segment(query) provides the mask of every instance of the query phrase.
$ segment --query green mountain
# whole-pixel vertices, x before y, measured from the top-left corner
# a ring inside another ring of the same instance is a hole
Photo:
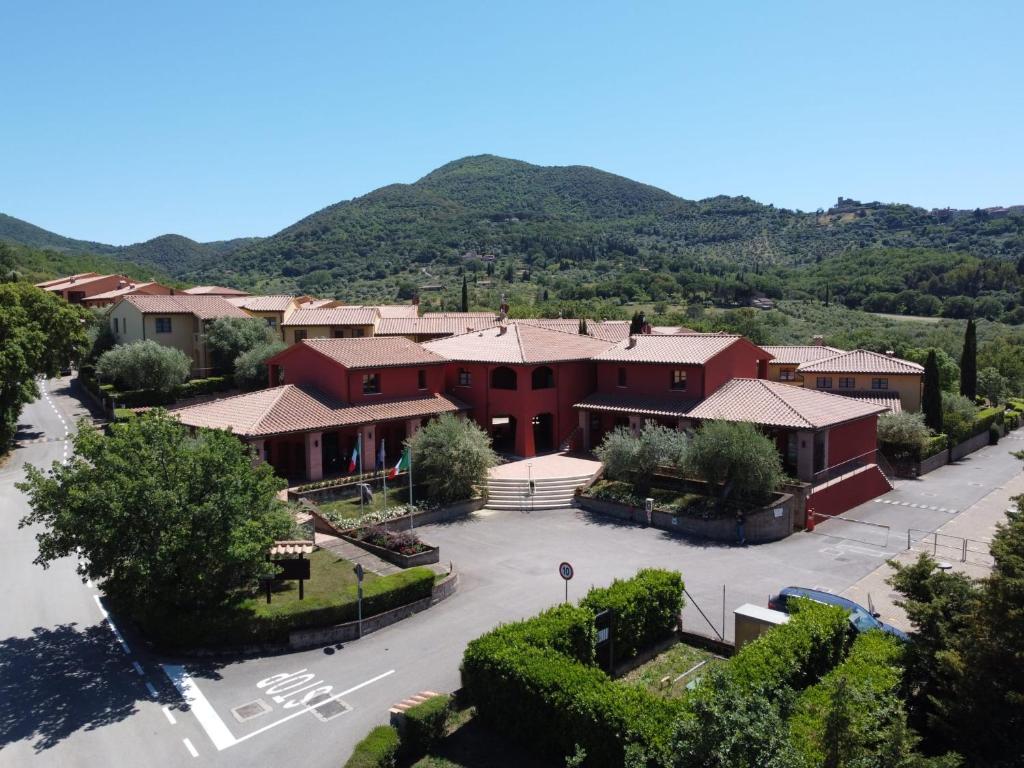
[[[260,291],[300,291],[357,301],[423,295],[426,304],[452,308],[464,273],[470,278],[472,303],[493,307],[501,294],[529,311],[553,312],[569,301],[615,306],[624,301],[745,305],[752,297],[828,299],[876,311],[963,316],[982,306],[985,316],[1024,322],[1021,291],[1024,286],[1024,211],[1020,208],[967,211],[929,211],[904,204],[862,203],[841,198],[833,209],[808,212],[780,209],[742,197],[716,197],[693,202],[648,185],[585,166],[545,167],[484,154],[451,162],[411,184],[388,185],[361,197],[326,207],[268,238],[199,243],[172,234],[123,248],[71,241],[7,217],[0,219],[0,238],[46,247],[105,253],[160,268],[185,281],[225,283]]]

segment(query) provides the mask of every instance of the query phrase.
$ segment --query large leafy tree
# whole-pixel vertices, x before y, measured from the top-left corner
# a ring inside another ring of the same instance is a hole
[[[426,485],[431,499],[441,502],[457,501],[473,497],[476,487],[486,483],[487,472],[497,461],[488,435],[472,421],[449,414],[444,414],[422,427],[408,442],[411,450],[412,470],[417,481]]]
[[[687,448],[687,439],[684,433],[651,423],[646,423],[638,436],[626,429],[619,428],[607,434],[595,453],[605,466],[605,474],[608,479],[628,481],[638,496],[646,496],[649,491],[655,474],[659,467],[666,466],[674,467],[682,464]]]
[[[272,343],[279,339],[262,318],[253,318],[222,317],[213,321],[207,329],[205,335],[207,347],[217,368],[223,371],[232,371],[235,360],[242,354],[256,347]]]
[[[271,342],[260,344],[240,354],[234,361],[234,380],[236,385],[242,389],[253,390],[268,386],[269,381],[266,361],[288,347],[285,343],[279,340]]]
[[[703,422],[691,440],[684,465],[687,470],[699,476],[713,488],[720,487],[721,498],[730,497],[759,500],[774,492],[783,479],[781,460],[774,443],[749,423],[712,420]]]
[[[977,393],[977,347],[976,326],[973,318],[968,320],[964,338],[960,364],[960,394],[973,400]]]
[[[26,480],[17,486],[28,495],[31,511],[20,524],[39,526],[37,563],[45,567],[60,558],[79,552],[79,574],[100,583],[104,591],[137,615],[153,610],[193,610],[220,604],[237,589],[248,584],[265,568],[267,550],[274,539],[284,537],[290,529],[287,514],[275,495],[283,485],[267,464],[254,464],[250,450],[226,431],[203,430],[194,436],[163,411],[159,410],[111,427],[109,437],[82,423],[74,440],[75,453],[69,464],[54,463],[48,471],[28,465]]]
[[[14,435],[22,407],[36,399],[39,394],[35,378],[40,375],[52,376],[86,352],[88,344],[86,326],[88,315],[83,309],[69,304],[59,297],[23,283],[0,283],[0,453],[5,451]]]
[[[926,426],[937,434],[942,432],[943,426],[942,391],[936,351],[932,349],[928,353],[924,366],[924,374],[922,402],[922,410]]]
[[[96,363],[96,371],[106,382],[114,382],[121,388],[131,390],[148,390],[158,392],[170,392],[187,379],[192,365],[189,357],[177,348],[165,346],[151,340],[144,340],[125,345],[118,345],[101,354]]]

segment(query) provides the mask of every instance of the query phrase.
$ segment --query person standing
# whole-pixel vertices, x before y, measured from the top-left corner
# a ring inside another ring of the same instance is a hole
[[[738,511],[736,515],[736,529],[737,541],[740,546],[745,546],[746,542],[745,535],[745,515],[742,511]]]

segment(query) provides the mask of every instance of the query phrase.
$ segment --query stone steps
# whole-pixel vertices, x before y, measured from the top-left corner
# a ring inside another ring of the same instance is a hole
[[[439,696],[439,693],[431,691],[422,691],[396,704],[389,709],[389,714],[390,724],[401,731],[403,729],[405,720],[405,714],[407,710],[432,698]]]
[[[487,486],[488,498],[487,507],[491,509],[507,509],[511,510],[534,509],[555,509],[571,506],[574,498],[576,489],[590,480],[593,475],[576,475],[565,477],[535,479],[533,493],[529,493],[530,487],[529,480],[522,478],[489,478]]]

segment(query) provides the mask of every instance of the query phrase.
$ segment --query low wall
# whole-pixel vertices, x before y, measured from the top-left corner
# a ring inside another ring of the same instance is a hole
[[[342,539],[368,552],[385,561],[402,568],[407,568],[437,563],[439,559],[439,547],[421,542],[429,548],[425,551],[416,553],[412,555],[408,555],[366,542],[352,535],[354,529],[350,529],[348,532],[340,534]]]
[[[880,469],[874,464],[837,479],[816,488],[809,498],[808,503],[818,515],[834,516],[847,511],[858,505],[890,491],[892,487]]]
[[[949,449],[940,452],[919,462],[917,472],[918,476],[929,473],[949,463]]]
[[[414,528],[426,525],[446,522],[466,516],[473,512],[482,508],[487,501],[482,498],[476,498],[414,513],[413,515],[407,515],[374,525],[389,531],[398,531],[409,530],[410,524]]]
[[[360,622],[349,622],[328,627],[316,628],[292,631],[289,635],[289,648],[294,651],[351,641],[386,627],[424,610],[454,594],[458,585],[458,574],[453,572],[434,585],[431,596],[383,613],[363,619],[360,626]]]
[[[989,433],[987,429],[985,432],[975,435],[950,449],[950,461],[956,461],[988,445],[989,445]]]
[[[796,499],[792,494],[780,494],[774,503],[765,507],[748,511],[745,515],[744,533],[747,543],[756,544],[779,540],[793,533]],[[706,519],[655,511],[651,515],[650,525],[654,528],[717,541],[735,542],[737,538],[736,521],[734,516]],[[646,512],[642,509],[615,502],[578,496],[577,501],[581,508],[628,522],[648,524]]]

